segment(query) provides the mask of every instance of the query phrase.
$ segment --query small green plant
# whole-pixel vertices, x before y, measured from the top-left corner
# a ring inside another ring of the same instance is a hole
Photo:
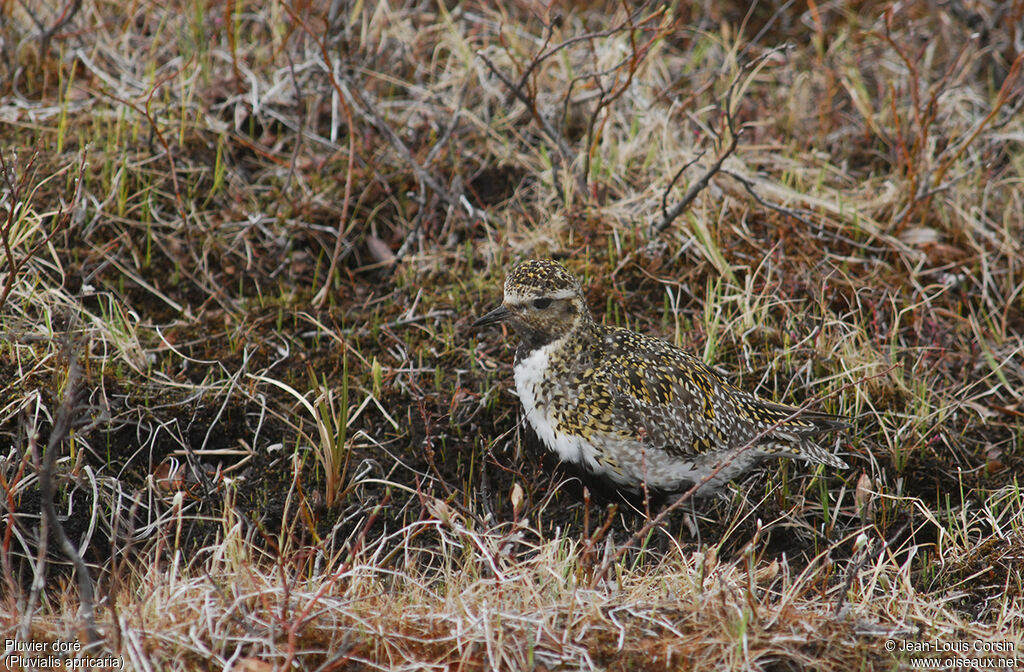
[[[318,462],[323,470],[325,487],[324,493],[326,506],[333,506],[341,501],[349,492],[347,481],[351,452],[348,442],[348,426],[350,418],[348,367],[347,356],[343,356],[340,388],[337,393],[328,386],[325,376],[318,380],[312,369],[308,373],[310,385],[315,397],[312,401],[292,387],[280,381],[264,376],[253,376],[258,380],[269,383],[289,393],[308,412],[316,427],[316,438],[300,430],[305,439],[312,445]]]

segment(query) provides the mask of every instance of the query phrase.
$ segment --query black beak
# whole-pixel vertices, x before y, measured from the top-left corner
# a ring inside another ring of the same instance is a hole
[[[477,319],[470,327],[475,328],[502,322],[511,316],[511,312],[502,305]]]

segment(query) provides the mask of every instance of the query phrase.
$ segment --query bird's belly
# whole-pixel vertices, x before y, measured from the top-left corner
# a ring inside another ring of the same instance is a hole
[[[517,393],[522,404],[526,418],[545,446],[557,455],[561,460],[578,464],[592,471],[602,471],[603,467],[599,463],[595,446],[582,435],[565,433],[559,429],[553,406],[555,401],[550,385],[545,385],[548,362],[551,344],[537,349],[526,357],[516,362],[514,372]]]
[[[747,470],[754,463],[755,455],[750,452],[733,457],[727,449],[710,454],[677,455],[645,445],[642,440],[613,443],[609,442],[601,451],[613,455],[617,467],[622,476],[619,480],[639,488],[644,482],[649,488],[669,492],[683,492],[695,485],[702,484],[696,494],[703,496],[713,494],[728,482]]]

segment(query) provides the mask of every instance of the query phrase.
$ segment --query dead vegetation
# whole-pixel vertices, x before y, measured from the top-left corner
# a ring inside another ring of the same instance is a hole
[[[1018,481],[1024,459],[1024,113],[1022,1],[603,5],[175,2],[133,7],[105,0],[3,4],[0,19],[0,455],[4,530],[0,556],[3,638],[24,642],[79,641],[89,657],[118,656],[129,669],[906,669],[932,656],[922,643],[945,643],[941,665],[1024,663],[1024,502]],[[584,278],[589,304],[604,320],[660,335],[714,362],[748,390],[854,417],[857,429],[841,439],[848,473],[771,463],[720,501],[689,502],[660,522],[565,472],[518,423],[509,341],[467,327],[497,297],[505,270],[525,256],[556,256]]]

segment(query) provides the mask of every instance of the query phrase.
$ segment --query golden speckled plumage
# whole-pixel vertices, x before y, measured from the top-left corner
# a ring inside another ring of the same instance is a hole
[[[506,278],[503,305],[476,321],[475,327],[502,321],[510,323],[521,340],[515,359],[516,386],[528,420],[547,447],[565,460],[573,462],[625,489],[637,491],[644,482],[651,488],[669,492],[684,490],[697,483],[760,434],[765,433],[750,449],[740,452],[699,491],[707,495],[769,455],[782,455],[846,469],[845,462],[811,442],[809,438],[847,425],[840,419],[823,413],[797,412],[796,408],[762,400],[729,384],[700,360],[662,340],[596,323],[587,309],[578,280],[556,261],[531,259],[518,265]]]

